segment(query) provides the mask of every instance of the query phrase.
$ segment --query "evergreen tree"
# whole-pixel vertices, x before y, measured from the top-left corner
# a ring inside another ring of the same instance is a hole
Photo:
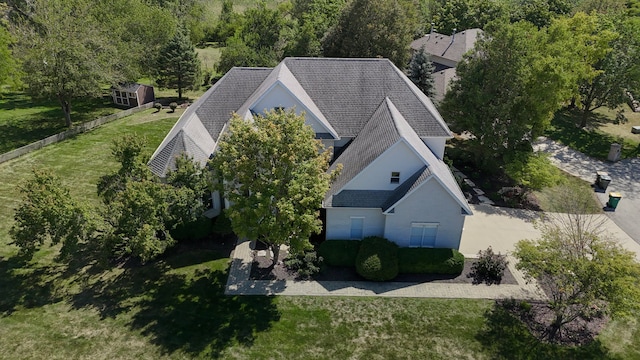
[[[409,79],[426,95],[431,98],[435,95],[434,82],[432,75],[434,68],[429,56],[426,52],[424,46],[413,54],[407,71]]]
[[[173,88],[177,88],[178,94],[178,98],[182,99],[183,90],[195,87],[199,81],[200,69],[200,61],[193,45],[190,40],[188,32],[184,27],[180,27],[174,36],[165,47],[160,50],[157,62],[157,77],[156,82],[160,87]]]

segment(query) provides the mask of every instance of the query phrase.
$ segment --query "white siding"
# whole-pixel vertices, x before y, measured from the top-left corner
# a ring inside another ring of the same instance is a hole
[[[396,206],[394,213],[386,216],[386,222],[384,236],[402,247],[408,247],[412,223],[438,223],[438,228],[435,247],[442,248],[459,248],[465,218],[461,213],[461,207],[441,185],[434,179],[430,179],[410,195]]]
[[[312,114],[288,91],[284,87],[278,83],[271,88],[259,101],[252,106],[252,110],[256,113],[263,114],[267,110],[271,110],[277,107],[288,109],[295,107],[297,115],[304,111],[306,115],[305,123],[311,126],[316,133],[327,133],[329,132],[320,122],[316,117]]]
[[[446,138],[422,138],[423,142],[427,145],[432,152],[437,158],[442,159],[444,158],[445,146],[446,142]]]
[[[424,163],[406,143],[400,141],[388,149],[375,160],[348,183],[344,189],[349,190],[393,190],[417,171],[424,166]],[[392,184],[390,181],[392,172],[400,172],[400,183]]]
[[[380,209],[346,208],[328,208],[326,211],[326,240],[346,240],[350,239],[351,221],[351,217],[364,217],[364,227],[363,236],[382,236],[384,232],[385,217]]]

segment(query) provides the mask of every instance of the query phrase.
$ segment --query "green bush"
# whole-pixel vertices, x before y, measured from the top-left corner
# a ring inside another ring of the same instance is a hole
[[[361,241],[355,240],[328,240],[321,243],[318,248],[318,254],[324,259],[324,263],[331,266],[354,267],[356,263],[356,258],[360,249]]]
[[[212,232],[218,235],[225,236],[233,234],[233,231],[230,219],[227,217],[224,211],[213,220]]]
[[[520,185],[536,190],[560,184],[563,180],[560,170],[549,161],[547,153],[522,153],[516,152],[506,160],[505,173]]]
[[[462,273],[464,266],[464,256],[458,251],[454,249],[436,248],[400,248],[398,251],[399,273],[406,273],[446,274],[458,274]]]
[[[498,284],[501,282],[503,275],[508,263],[504,255],[496,254],[493,251],[490,245],[486,251],[480,250],[478,260],[472,265],[470,274],[467,276],[473,279],[474,284],[486,283],[487,285]]]
[[[177,110],[178,104],[175,102],[171,102],[169,105],[170,108],[172,112],[175,112],[176,108]]]
[[[397,276],[399,271],[398,262],[398,248],[396,244],[391,242],[386,239],[378,237],[368,237],[363,239],[356,260],[356,272],[366,279],[374,281],[386,281],[391,280]]]
[[[157,111],[158,113],[162,108],[162,104],[159,102],[155,102],[154,105],[154,107]]]
[[[323,262],[323,257],[318,257],[316,252],[312,250],[307,250],[297,254],[292,254],[283,261],[285,266],[290,270],[297,272],[297,278],[299,279],[306,280],[311,278],[320,271],[320,267]]]
[[[201,239],[206,237],[212,233],[212,220],[203,216],[197,220],[177,226],[176,228],[170,231],[171,236],[178,241],[194,240]]]

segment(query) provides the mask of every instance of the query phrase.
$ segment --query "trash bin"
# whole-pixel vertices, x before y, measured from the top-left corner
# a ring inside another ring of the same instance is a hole
[[[602,190],[606,190],[611,181],[611,177],[608,175],[601,175],[600,177],[599,175],[598,187],[602,189]]]
[[[609,208],[616,209],[617,206],[622,196],[620,193],[616,192],[610,192],[609,195],[609,200],[607,204]]]

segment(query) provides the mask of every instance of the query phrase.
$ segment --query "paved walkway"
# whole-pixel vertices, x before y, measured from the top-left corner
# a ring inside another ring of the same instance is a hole
[[[594,182],[596,171],[607,171],[612,179],[606,193],[597,193],[598,197],[604,206],[608,200],[608,193],[613,191],[622,193],[622,198],[615,212],[607,212],[608,216],[629,236],[640,244],[640,158],[625,159],[615,163],[604,162],[590,157],[546,138],[541,138],[534,147],[537,151],[543,151],[550,154],[550,160],[559,168],[588,182]]]

